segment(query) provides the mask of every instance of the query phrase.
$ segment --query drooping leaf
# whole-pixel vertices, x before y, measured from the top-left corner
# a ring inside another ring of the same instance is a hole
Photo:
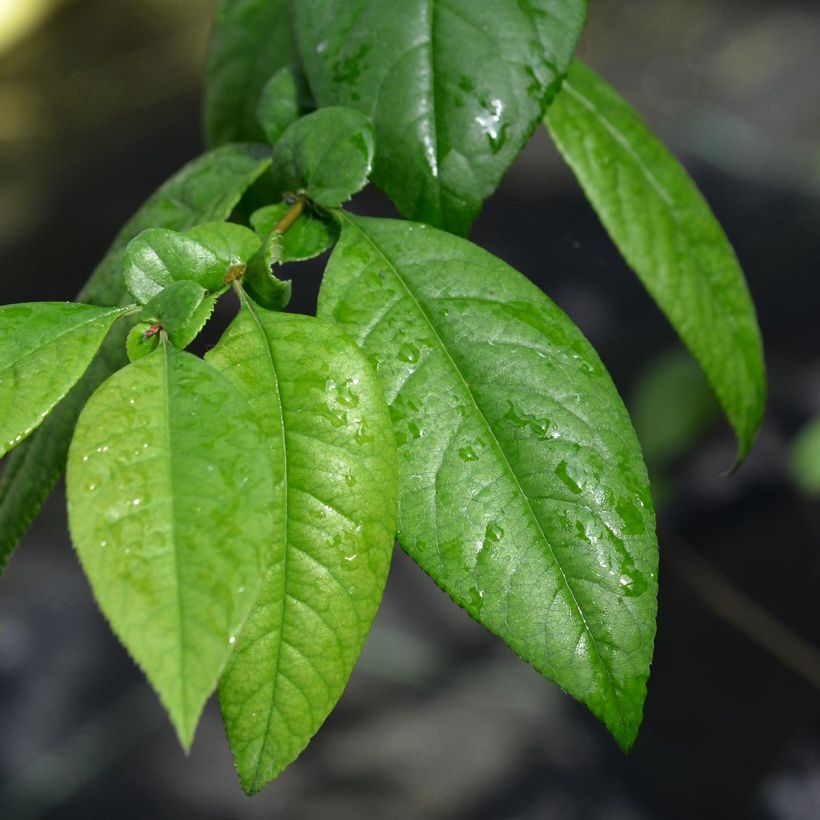
[[[190,747],[201,710],[217,682],[259,592],[267,552],[274,535],[274,493],[268,447],[252,409],[225,377],[196,357],[165,344],[149,356],[136,361],[107,380],[89,400],[79,418],[69,454],[67,476],[69,522],[73,541],[97,600],[115,632],[156,689],[173,722],[183,746]]]
[[[292,64],[281,69],[266,83],[261,93],[257,110],[257,118],[268,141],[272,146],[276,143],[288,127],[301,117],[313,110],[315,106],[305,77],[299,66]]]
[[[207,291],[215,291],[223,285],[231,263],[196,240],[181,233],[163,228],[151,228],[142,232],[128,245],[124,260],[124,277],[126,286],[133,297],[142,304],[146,304],[174,282],[188,280],[197,283]]]
[[[80,301],[105,306],[123,303],[127,296],[122,275],[123,252],[132,238],[148,227],[161,226],[176,230],[184,230],[198,223],[227,219],[249,186],[265,172],[271,163],[268,149],[247,145],[228,145],[203,155],[185,166],[158,190],[123,228],[79,295]],[[86,374],[48,418],[42,427],[10,455],[0,485],[0,570],[4,566],[19,539],[26,530],[62,473],[74,424],[86,399],[109,374],[126,363],[125,344],[128,328],[124,321],[115,325]]]
[[[314,217],[310,212],[304,212],[281,237],[279,262],[302,261],[314,258],[325,252],[334,242],[338,233],[335,222]],[[291,206],[287,202],[263,207],[252,214],[250,220],[254,229],[260,235],[265,236],[274,230]]]
[[[208,144],[213,147],[232,141],[264,141],[265,135],[257,119],[257,108],[262,90],[266,83],[279,69],[290,64],[296,56],[291,29],[289,0],[220,0],[210,45],[207,69],[205,104],[205,127]]]
[[[273,231],[266,236],[260,249],[248,264],[243,281],[243,287],[257,303],[270,310],[283,310],[289,302],[292,294],[292,284],[290,280],[279,279],[273,272],[274,268],[281,260],[283,235],[277,231]]]
[[[371,171],[374,149],[372,128],[367,117],[352,108],[328,107],[316,111],[298,120],[287,129],[273,148],[272,169],[275,190],[281,195],[305,193],[314,203],[327,208],[337,207],[363,188]]]
[[[165,331],[171,334],[183,329],[190,323],[205,299],[207,293],[202,286],[192,280],[182,280],[173,282],[148,301],[142,311],[140,318],[151,323],[159,323]]]
[[[66,302],[39,302],[0,307],[0,456],[4,455],[32,433],[82,376],[88,368],[115,320],[124,314],[123,308],[106,308]]]
[[[820,420],[815,419],[802,428],[792,443],[790,450],[790,468],[792,477],[800,491],[811,496],[820,496]]]
[[[754,308],[740,265],[721,227],[688,174],[646,126],[629,104],[587,66],[575,61],[561,93],[548,112],[546,123],[559,149],[578,178],[586,194],[619,249],[704,370],[739,440],[738,462],[745,457],[759,429],[765,405],[766,383],[761,339]]]
[[[363,348],[375,365],[390,405],[399,448],[399,540],[403,548],[461,606],[539,670],[584,703],[603,720],[622,747],[631,746],[640,723],[655,630],[657,557],[652,499],[640,450],[626,411],[602,363],[578,329],[541,291],[504,263],[466,241],[423,225],[342,215],[342,236],[332,255],[320,294],[319,315],[335,320]]]
[[[308,79],[319,106],[342,105],[357,108],[372,117],[377,151],[373,178],[405,216],[464,234],[538,124],[568,65],[585,21],[587,0],[481,0],[403,0],[301,0],[293,6],[298,43]]]
[[[375,372],[353,343],[336,328],[315,318],[264,311],[248,302],[207,360],[229,377],[257,411],[264,429],[274,467],[277,525],[270,549],[271,562],[260,597],[220,683],[220,702],[242,787],[249,793],[258,791],[298,756],[340,697],[380,603],[392,551],[396,512],[396,452],[390,419]]]

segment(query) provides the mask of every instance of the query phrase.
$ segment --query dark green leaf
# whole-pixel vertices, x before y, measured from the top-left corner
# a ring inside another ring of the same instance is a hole
[[[334,326],[310,317],[270,313],[247,304],[207,360],[229,377],[258,413],[268,442],[274,470],[276,533],[269,550],[271,562],[258,603],[238,642],[220,686],[220,703],[243,788],[252,794],[278,775],[300,753],[339,699],[379,606],[392,553],[396,513],[396,451],[389,414],[374,371],[353,343]]]
[[[297,36],[307,76],[319,106],[346,105],[367,113],[374,123],[377,151],[373,179],[389,196],[404,215],[464,234],[536,127],[569,64],[586,16],[586,0],[404,0],[400,3],[383,0],[302,0],[294,5]]]
[[[270,163],[269,150],[249,145],[229,145],[205,154],[189,163],[162,186],[124,227],[80,294],[79,300],[102,306],[121,304],[127,296],[122,275],[123,253],[131,239],[148,227],[161,226],[176,230],[184,230],[198,223],[227,219],[249,186],[266,171]],[[86,399],[107,376],[126,362],[125,347],[127,326],[122,322],[115,326],[86,374],[46,421],[44,425],[10,455],[0,486],[0,570],[6,562],[18,540],[28,527],[64,469],[70,438],[78,415]]]
[[[260,250],[249,263],[243,281],[243,287],[252,298],[260,305],[271,310],[283,310],[289,302],[292,294],[292,285],[290,280],[280,280],[272,271],[281,259],[281,252],[282,234],[273,231],[266,237]]]
[[[289,127],[274,147],[272,162],[274,185],[277,192],[283,195],[305,193],[314,203],[327,208],[337,207],[363,188],[371,171],[374,150],[372,128],[366,116],[350,108],[329,107],[319,110],[302,118]]]
[[[91,397],[80,416],[68,459],[67,482],[69,520],[73,541],[96,598],[113,629],[155,687],[185,747],[189,749],[203,705],[213,690],[257,597],[274,531],[274,492],[267,445],[253,411],[225,377],[198,358],[167,345],[115,374]]]
[[[121,308],[105,308],[82,304],[41,302],[0,307],[0,431],[0,457],[15,447],[41,425],[52,410],[85,373],[114,322],[125,311]]]
[[[257,119],[257,107],[263,87],[272,75],[295,59],[296,53],[291,31],[289,0],[220,0],[209,52],[205,104],[205,127],[208,144],[214,146],[233,141],[265,141],[264,133]]]
[[[257,117],[269,143],[273,146],[291,124],[315,108],[315,104],[310,93],[306,78],[298,66],[290,65],[279,70],[266,84],[262,91],[257,110]]]
[[[592,70],[577,61],[545,120],[561,153],[572,168],[614,242],[705,371],[739,439],[738,462],[747,454],[759,428],[765,405],[766,383],[761,340],[754,309],[740,265],[726,236],[688,174],[645,125],[633,109]]]
[[[343,229],[321,288],[319,313],[338,322],[364,349],[375,364],[391,408],[399,449],[399,539],[403,547],[454,600],[538,669],[584,703],[604,721],[623,748],[631,746],[640,723],[655,630],[657,557],[652,499],[637,439],[617,392],[595,352],[570,320],[538,289],[510,267],[470,243],[423,225],[342,216]]]
[[[314,217],[311,213],[307,212],[301,215],[281,237],[279,262],[302,261],[314,258],[327,250],[334,242],[338,233],[335,223]],[[288,211],[291,206],[285,203],[263,207],[251,215],[251,224],[258,234],[265,236],[275,230],[276,226]]]

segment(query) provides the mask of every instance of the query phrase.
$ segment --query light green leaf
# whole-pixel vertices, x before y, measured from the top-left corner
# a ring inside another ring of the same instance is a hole
[[[215,291],[223,285],[230,263],[193,238],[165,228],[152,228],[141,232],[127,247],[124,262],[124,281],[131,295],[142,304],[147,303],[175,281],[190,280],[199,284],[207,291]]]
[[[273,231],[265,238],[262,246],[256,255],[250,260],[242,282],[243,287],[258,304],[270,310],[283,310],[289,302],[292,294],[292,284],[290,280],[282,280],[272,273],[274,268],[281,260],[283,234]]]
[[[537,126],[568,65],[585,21],[587,0],[480,0],[402,0],[301,0],[292,6],[298,41],[309,83],[319,106],[342,105],[359,109],[373,119],[377,152],[372,180],[391,197],[402,214],[464,235],[480,209]]]
[[[372,129],[368,117],[350,108],[328,107],[314,112],[300,119],[288,128],[274,147],[272,162],[274,187],[281,195],[305,193],[314,203],[327,208],[337,207],[363,188],[371,171],[374,150]]]
[[[792,443],[790,450],[790,468],[792,476],[799,489],[804,493],[811,496],[820,496],[820,419],[815,419],[802,428]]]
[[[91,397],[80,416],[69,454],[67,476],[69,523],[74,544],[98,602],[111,627],[146,674],[169,713],[184,747],[189,749],[202,708],[214,688],[258,595],[268,551],[274,535],[275,500],[267,445],[252,409],[225,378],[199,358],[166,345],[115,374]]]
[[[759,429],[765,405],[766,383],[761,339],[753,303],[736,256],[718,222],[687,173],[621,97],[589,68],[575,61],[561,93],[548,112],[546,123],[559,149],[578,178],[586,194],[617,246],[704,370],[739,440],[738,462],[745,457]]]
[[[263,87],[272,75],[295,59],[296,52],[291,31],[289,0],[220,0],[208,56],[205,103],[205,127],[208,144],[214,146],[233,141],[263,141],[266,137],[256,117],[258,104]]]
[[[261,240],[251,229],[241,225],[229,222],[214,222],[195,226],[185,232],[185,236],[197,241],[230,265],[237,265],[246,264],[251,257],[257,252],[261,244]]]
[[[267,82],[262,91],[257,109],[257,117],[268,141],[272,146],[276,143],[288,127],[301,117],[316,107],[303,73],[297,65],[290,65],[281,69]]]
[[[134,362],[150,354],[157,348],[160,338],[157,330],[152,322],[139,322],[130,329],[126,339],[126,350],[129,361]]]
[[[325,252],[334,242],[338,234],[335,223],[314,217],[311,213],[307,212],[301,215],[281,237],[280,262],[303,261],[314,258]],[[250,218],[251,224],[257,233],[264,236],[275,230],[276,226],[287,213],[291,206],[287,202],[263,207],[253,213]]]
[[[123,252],[132,238],[148,227],[161,226],[176,230],[184,230],[198,223],[226,219],[238,204],[244,193],[270,166],[270,151],[249,145],[228,145],[203,155],[185,166],[159,189],[124,227],[80,294],[81,301],[104,306],[123,303],[127,296],[122,276]],[[86,399],[109,374],[126,363],[125,344],[128,328],[124,321],[115,326],[83,378],[52,413],[43,426],[10,455],[0,483],[0,571],[5,564],[19,539],[26,530],[64,469],[69,443],[76,420]]]
[[[399,448],[399,539],[403,548],[461,606],[539,670],[585,704],[603,721],[624,749],[632,745],[640,722],[655,632],[657,556],[652,499],[640,450],[626,411],[602,363],[578,329],[542,292],[503,262],[465,241],[423,225],[342,215],[343,232],[331,258],[320,293],[319,315],[334,320],[363,347],[375,365],[390,405]]]
[[[160,324],[165,331],[171,334],[183,329],[191,322],[204,300],[207,294],[204,288],[192,280],[181,280],[172,283],[147,302],[140,315],[142,320]]]
[[[65,302],[39,302],[0,307],[0,456],[4,455],[32,433],[82,376],[88,368],[115,320],[125,312],[120,308],[105,308]]]
[[[259,790],[295,759],[318,729],[342,693],[381,600],[392,551],[396,516],[396,452],[389,414],[374,371],[355,345],[334,326],[310,317],[266,312],[248,302],[207,360],[225,373],[256,409],[264,429],[274,467],[277,525],[270,551],[271,562],[258,603],[238,642],[220,686],[220,702],[242,787],[250,794]]]

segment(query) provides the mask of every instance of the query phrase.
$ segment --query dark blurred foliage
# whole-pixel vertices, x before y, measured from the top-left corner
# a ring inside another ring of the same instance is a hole
[[[675,336],[622,262],[543,132],[535,137],[477,223],[472,237],[535,280],[578,322],[596,346],[644,427],[660,512],[661,584],[659,632],[644,726],[633,753],[625,757],[585,711],[529,669],[451,603],[398,551],[382,611],[344,699],[304,755],[275,783],[249,801],[240,792],[214,703],[207,710],[192,753],[186,760],[153,695],[99,615],[67,539],[62,490],[56,492],[0,582],[0,818],[440,818],[450,820],[494,818],[775,818],[801,820],[820,817],[820,617],[820,506],[795,492],[787,470],[787,448],[796,430],[820,411],[820,335],[818,325],[820,246],[820,6],[815,2],[731,0],[598,0],[593,7],[582,53],[632,101],[692,171],[725,226],[747,271],[767,345],[772,397],[764,429],[747,465],[727,479],[735,445],[695,380],[662,363],[680,361]],[[0,54],[0,301],[72,298],[120,225],[161,181],[202,149],[199,101],[203,59],[212,4],[203,0],[58,0],[38,28]],[[297,275],[295,308],[310,311],[320,270],[315,265]],[[385,214],[392,209],[376,194],[357,199],[354,209]],[[653,452],[659,426],[681,424],[681,437]],[[664,407],[676,395],[691,403],[697,424]]]

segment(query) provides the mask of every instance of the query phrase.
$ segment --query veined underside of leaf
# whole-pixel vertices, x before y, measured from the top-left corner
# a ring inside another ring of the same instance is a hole
[[[735,253],[710,208],[685,170],[643,123],[635,111],[591,69],[576,61],[545,121],[559,149],[576,176],[616,245],[704,370],[739,440],[738,463],[747,455],[760,426],[766,401],[766,382],[762,343],[753,302]]]
[[[227,145],[193,160],[167,181],[142,207],[124,227],[78,297],[80,301],[103,306],[122,304],[127,297],[122,276],[123,255],[128,244],[137,234],[150,227],[165,227],[175,230],[184,230],[198,223],[224,220],[230,215],[245,191],[270,165],[270,153],[267,149],[249,145]],[[108,375],[126,363],[125,340],[128,330],[127,323],[122,321],[112,330],[85,375],[37,431],[8,457],[0,486],[0,571],[64,470],[70,440],[76,420],[86,400]]]
[[[403,215],[463,234],[533,132],[568,67],[586,17],[587,0],[402,0],[301,0],[293,6],[296,35],[306,75],[318,104],[355,107],[372,117],[377,142],[373,181],[387,193]]]
[[[340,697],[380,603],[393,548],[397,489],[395,444],[388,411],[373,369],[351,340],[332,325],[314,318],[265,311],[249,301],[207,359],[232,380],[256,410],[265,432],[274,469],[277,524],[269,552],[270,565],[256,608],[242,634],[220,685],[220,703],[241,784],[247,793],[257,792],[299,755]]]
[[[422,225],[341,215],[342,237],[332,256],[320,293],[319,315],[333,319],[359,343],[375,364],[390,406],[399,446],[399,539],[402,546],[456,602],[532,664],[599,715],[625,749],[633,743],[640,722],[655,630],[657,555],[651,494],[639,447],[625,409],[600,360],[575,326],[546,296],[514,270],[472,244]]]

